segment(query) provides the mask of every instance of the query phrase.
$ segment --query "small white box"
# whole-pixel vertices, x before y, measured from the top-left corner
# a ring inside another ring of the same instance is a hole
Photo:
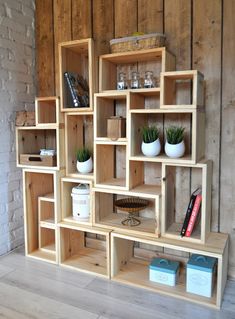
[[[211,298],[210,297],[212,296],[213,284],[213,279],[215,270],[216,258],[203,256],[199,255],[193,254],[187,264],[187,281],[186,288],[187,292],[188,292],[192,293]]]
[[[158,258],[154,258],[149,266],[149,280],[152,281],[171,286],[175,286],[177,281],[179,270],[179,262],[167,260],[168,259]]]

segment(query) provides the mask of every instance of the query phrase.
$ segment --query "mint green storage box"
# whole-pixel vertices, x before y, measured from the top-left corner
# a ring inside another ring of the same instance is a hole
[[[175,286],[176,284],[179,271],[179,262],[167,260],[168,259],[158,258],[154,258],[149,266],[149,280],[152,281],[171,286]]]
[[[192,293],[211,298],[210,297],[212,296],[213,284],[213,280],[215,269],[216,262],[216,258],[203,256],[202,255],[192,254],[192,255],[187,264],[187,279],[186,288],[187,292],[188,292]]]

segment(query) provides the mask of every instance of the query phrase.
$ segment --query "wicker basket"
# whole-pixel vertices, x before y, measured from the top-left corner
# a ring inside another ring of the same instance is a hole
[[[134,36],[115,39],[112,39],[110,42],[111,52],[114,53],[122,52],[140,50],[166,46],[165,45],[165,35],[160,33],[151,33],[153,34],[149,34],[138,36]]]

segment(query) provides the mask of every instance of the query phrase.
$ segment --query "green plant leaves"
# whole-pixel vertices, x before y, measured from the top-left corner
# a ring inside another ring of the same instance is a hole
[[[166,129],[166,138],[168,143],[171,144],[178,144],[182,142],[184,138],[184,132],[185,128],[181,127],[171,126]]]

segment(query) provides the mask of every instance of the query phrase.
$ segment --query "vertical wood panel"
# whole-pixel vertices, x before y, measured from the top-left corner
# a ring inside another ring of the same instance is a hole
[[[40,3],[36,0],[36,61],[37,83],[37,96],[50,96],[54,95],[55,91],[54,74],[54,59],[53,22],[53,0],[41,0]]]
[[[219,176],[219,165],[220,143],[220,98],[221,76],[221,20],[222,4],[221,0],[196,0],[193,4],[193,10],[194,14],[193,19],[193,68],[200,70],[205,75],[206,89],[205,105],[206,115],[206,148],[205,152],[206,158],[213,160],[213,171],[212,194],[212,229],[217,232],[218,228],[218,216]]]
[[[138,31],[146,33],[161,32],[163,32],[163,0],[138,0]]]
[[[223,74],[222,97],[222,124],[221,147],[221,181],[220,204],[220,231],[230,233],[230,251],[229,255],[230,261],[229,275],[235,277],[235,213],[234,215],[235,203],[234,193],[235,187],[235,174],[234,170],[235,156],[235,96],[234,84],[235,74],[235,42],[234,38],[235,34],[235,21],[234,17],[235,7],[235,2],[232,0],[224,0],[223,21]]]
[[[56,94],[59,95],[59,69],[58,48],[58,43],[71,40],[72,33],[71,28],[71,0],[54,0],[54,34],[55,56],[55,76],[56,90]]]
[[[115,38],[130,36],[132,33],[137,31],[137,0],[115,0]]]
[[[167,46],[171,52],[175,54],[176,58],[176,70],[187,70],[191,69],[191,1],[185,0],[165,0],[164,15],[164,27],[167,40]],[[187,207],[183,204],[188,201],[190,197],[190,186],[189,188],[190,173],[188,169],[176,170],[176,183],[175,198],[182,198],[182,200],[176,202],[176,220],[181,223],[184,218]],[[186,101],[190,104],[190,91],[188,86],[181,86],[179,94],[177,94],[177,102]],[[191,123],[185,118],[179,118],[177,115],[171,117],[173,124],[173,117],[175,118],[175,125],[181,125],[186,128],[187,134],[190,134],[191,128]],[[166,128],[169,124],[165,120]]]
[[[92,5],[91,0],[72,0],[72,40],[88,38],[92,37]]]
[[[94,1],[93,2],[93,36],[95,41],[96,53],[98,55],[104,54],[109,52],[109,41],[113,38],[114,34],[113,9],[114,11],[113,4],[113,0],[96,0]]]

